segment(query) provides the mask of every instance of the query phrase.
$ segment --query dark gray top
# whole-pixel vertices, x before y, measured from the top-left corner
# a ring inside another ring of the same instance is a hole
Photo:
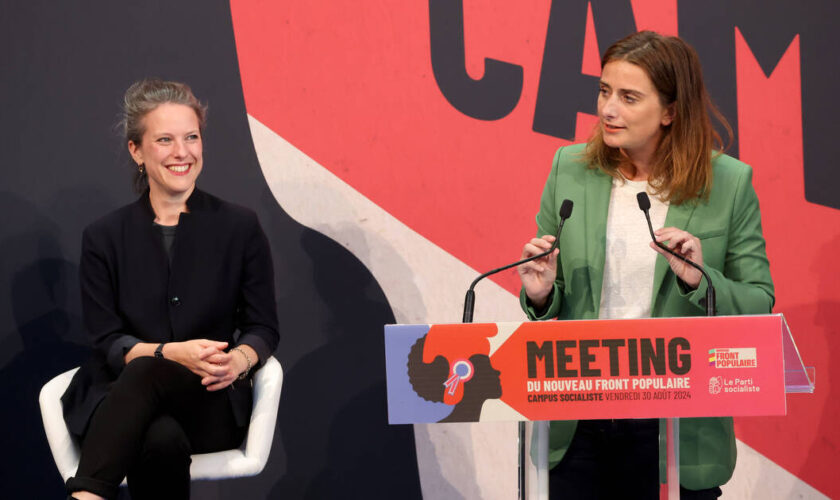
[[[178,225],[168,226],[162,225],[155,222],[154,225],[160,230],[162,237],[164,247],[171,265],[172,259],[172,247],[173,247],[177,230]]]

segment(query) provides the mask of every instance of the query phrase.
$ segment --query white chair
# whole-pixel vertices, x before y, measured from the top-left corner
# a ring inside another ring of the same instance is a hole
[[[192,455],[190,472],[192,480],[209,479],[218,479],[251,476],[261,473],[266,464],[272,443],[277,416],[283,376],[281,364],[271,356],[253,376],[253,407],[247,436],[241,448],[217,452]],[[55,462],[64,481],[75,474],[79,461],[79,446],[71,436],[65,423],[60,399],[78,368],[74,368],[55,377],[42,387],[39,398],[43,422],[49,445]]]

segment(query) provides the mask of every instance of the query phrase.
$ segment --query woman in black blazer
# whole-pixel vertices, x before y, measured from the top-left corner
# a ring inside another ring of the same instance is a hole
[[[123,121],[129,152],[138,166],[136,179],[144,194],[136,201],[91,224],[84,232],[80,270],[84,321],[94,340],[94,356],[77,372],[62,399],[65,419],[71,432],[81,439],[81,459],[77,474],[66,482],[72,498],[114,498],[121,480],[127,476],[132,499],[189,498],[189,455],[239,447],[246,433],[253,398],[249,376],[275,349],[279,340],[271,256],[268,243],[255,214],[194,188],[203,165],[202,140],[206,110],[185,84],[147,79],[131,86],[125,96]]]

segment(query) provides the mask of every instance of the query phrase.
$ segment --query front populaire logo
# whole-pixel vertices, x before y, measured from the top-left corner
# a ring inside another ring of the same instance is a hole
[[[708,351],[709,355],[709,365],[718,368],[757,368],[757,355],[756,348],[713,348]]]

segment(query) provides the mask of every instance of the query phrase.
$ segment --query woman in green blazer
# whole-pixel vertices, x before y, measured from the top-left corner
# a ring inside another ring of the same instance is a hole
[[[693,49],[680,39],[642,31],[617,42],[604,53],[598,103],[599,124],[587,144],[562,147],[556,152],[537,216],[538,235],[523,247],[523,258],[549,250],[557,230],[559,206],[565,198],[575,202],[575,214],[565,224],[558,249],[551,256],[520,266],[522,307],[532,320],[696,316],[705,314],[706,283],[699,272],[661,250],[650,241],[644,216],[636,204],[635,191],[645,190],[651,195],[657,240],[708,270],[716,290],[718,315],[770,313],[775,299],[762,233],[758,199],[752,186],[750,166],[718,152],[721,140],[712,128],[709,113],[715,114],[729,131],[729,126],[711,102],[703,86],[699,60]],[[655,498],[658,494],[658,421],[629,421],[552,421],[550,439],[551,491],[566,498]],[[682,419],[680,441],[680,474],[683,498],[716,498],[735,467],[735,445],[732,418]]]

